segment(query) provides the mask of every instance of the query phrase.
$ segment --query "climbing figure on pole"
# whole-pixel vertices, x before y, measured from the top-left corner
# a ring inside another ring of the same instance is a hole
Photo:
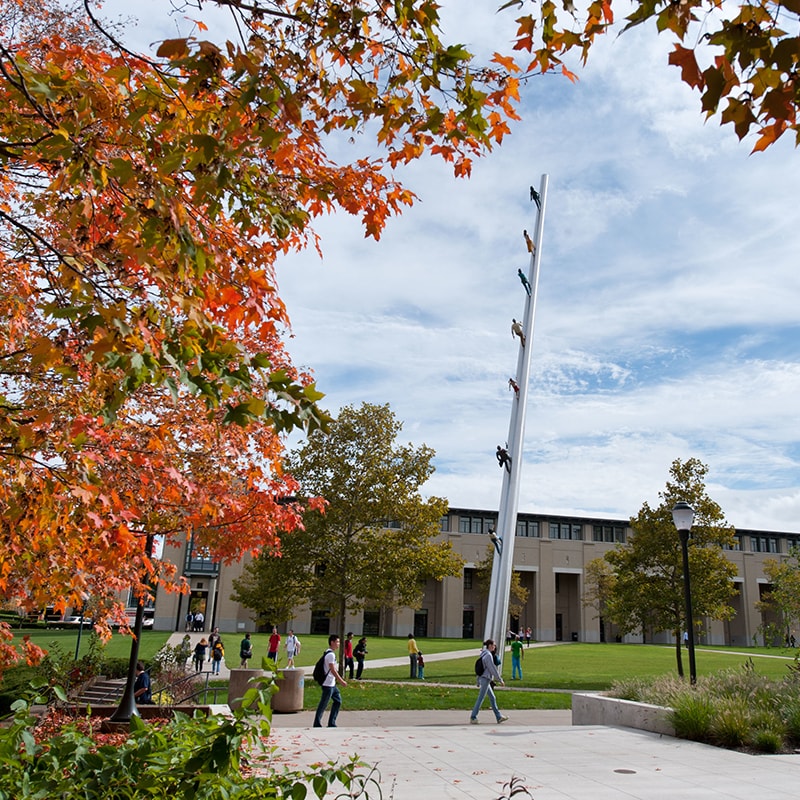
[[[511,472],[512,459],[507,450],[499,445],[497,446],[496,457],[500,467],[505,467],[509,475]]]
[[[515,335],[520,338],[521,344],[524,349],[526,341],[524,331],[521,323],[512,318],[512,324],[511,328],[512,334],[512,339]]]
[[[523,272],[522,269],[518,269],[518,276],[526,292],[529,297],[531,296],[531,286],[526,276]]]
[[[516,397],[519,398],[519,393],[520,389],[519,386],[513,378],[509,378],[508,384],[509,390],[513,389]]]
[[[527,249],[532,255],[535,251],[535,246],[526,229],[523,233],[527,248]]]

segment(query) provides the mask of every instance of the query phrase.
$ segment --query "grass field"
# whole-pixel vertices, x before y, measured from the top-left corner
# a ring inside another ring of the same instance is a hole
[[[511,682],[510,654],[506,654],[504,674],[508,688],[499,690],[505,708],[570,708],[570,695],[546,690],[588,691],[607,690],[615,679],[676,674],[674,647],[661,645],[564,643],[546,647],[525,649],[522,663],[524,680]],[[362,682],[351,682],[344,691],[348,709],[442,709],[466,707],[475,693],[474,661],[480,646],[478,641],[446,639],[418,639],[418,644],[425,654],[464,651],[463,656],[443,661],[426,661],[426,683],[408,680],[406,638],[375,638],[368,639],[368,653]],[[699,647],[696,656],[698,675],[705,675],[727,669],[741,669],[750,658],[757,672],[772,677],[782,677],[792,663],[795,651],[781,648],[747,648]],[[310,667],[327,646],[327,636],[300,636],[302,647],[296,665]],[[73,631],[35,632],[31,639],[45,648],[54,640],[68,653],[74,652],[77,633]],[[146,631],[142,634],[141,656],[148,661],[168,639],[169,633]],[[126,657],[130,651],[130,638],[115,633],[105,649],[110,657]],[[310,678],[306,683],[305,708],[313,708],[319,697],[319,689]],[[256,659],[266,654],[268,634],[253,634]],[[401,666],[375,668],[370,665],[374,660],[392,657],[403,658]],[[238,648],[239,636],[228,634],[222,638],[227,641],[229,652]],[[88,634],[83,632],[81,652],[88,648]],[[688,672],[688,657],[683,649],[684,669]],[[537,689],[541,691],[514,692],[509,689]],[[280,667],[286,657],[281,650]]]

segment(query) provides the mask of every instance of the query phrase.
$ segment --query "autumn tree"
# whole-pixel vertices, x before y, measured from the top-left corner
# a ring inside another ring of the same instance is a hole
[[[584,582],[583,605],[595,609],[597,613],[596,617],[604,622],[608,621],[608,611],[609,603],[615,589],[615,576],[610,564],[604,557],[597,557],[587,563],[584,569]]]
[[[757,136],[753,151],[763,150],[787,131],[794,132],[796,145],[800,140],[800,121],[797,114],[800,101],[800,2],[796,0],[737,0],[728,4],[715,0],[634,0],[622,24],[615,24],[614,0],[597,0],[529,3],[524,0],[508,0],[499,9],[518,12],[515,49],[520,54],[513,66],[505,62],[519,77],[559,69],[574,78],[563,62],[570,53],[576,53],[585,64],[598,37],[649,23],[658,33],[671,37],[674,44],[668,62],[680,69],[683,81],[700,92],[702,112],[708,117],[718,115],[722,124],[731,124],[740,140],[753,131]],[[536,11],[525,13],[530,4]]]
[[[509,602],[508,609],[510,617],[521,617],[527,603],[530,591],[522,585],[520,571],[512,571],[509,589]],[[491,579],[495,549],[494,545],[490,543],[487,547],[486,556],[476,566],[475,571],[479,594],[484,598],[488,598],[491,584]]]
[[[419,491],[434,471],[432,450],[426,446],[400,445],[396,440],[403,427],[388,406],[365,403],[359,407],[347,406],[341,409],[329,432],[314,431],[305,443],[290,453],[286,464],[300,485],[301,496],[325,498],[325,511],[311,511],[304,516],[304,530],[293,533],[297,543],[293,551],[300,554],[298,567],[314,575],[308,598],[314,608],[330,610],[339,620],[339,636],[344,637],[347,613],[373,607],[419,607],[425,582],[460,574],[464,561],[453,553],[451,543],[438,540],[441,520],[448,510],[446,501],[438,497],[423,498]]]
[[[755,606],[767,616],[771,616],[778,621],[772,625],[766,624],[763,631],[765,642],[787,640],[800,625],[800,548],[790,547],[788,558],[781,560],[771,558],[765,559],[763,566],[764,574],[769,582],[769,591]]]
[[[613,580],[607,582],[605,594],[607,616],[624,634],[639,630],[670,631],[674,637],[678,674],[683,676],[681,648],[682,633],[689,624],[696,626],[701,618],[728,619],[734,614],[730,601],[736,590],[733,583],[737,568],[724,556],[723,547],[732,546],[735,530],[726,522],[721,507],[707,495],[704,480],[709,468],[694,457],[683,462],[675,459],[670,469],[671,478],[659,496],[662,502],[653,509],[646,501],[636,517],[631,519],[632,533],[627,543],[618,545],[603,556],[613,570]],[[695,512],[689,547],[689,564],[694,620],[686,621],[681,545],[672,517],[672,507],[680,500],[690,503]]]
[[[451,162],[458,176],[507,133],[519,82],[501,64],[479,65],[462,45],[441,40],[436,3],[369,4],[360,0],[296,4],[218,0],[235,17],[238,39],[229,42],[197,21],[194,35],[159,42],[155,54],[138,54],[123,41],[124,29],[99,19],[98,4],[87,0],[71,8],[54,0],[0,0],[0,598],[30,607],[48,602],[60,608],[97,596],[109,603],[123,585],[145,593],[153,580],[170,580],[170,567],[145,554],[147,536],[184,537],[191,527],[215,558],[278,547],[276,531],[296,528],[302,509],[278,503],[296,488],[283,466],[284,434],[299,427],[311,433],[327,423],[311,376],[294,368],[283,344],[290,322],[275,281],[275,264],[282,254],[319,243],[311,226],[315,218],[339,208],[361,218],[366,234],[378,238],[388,219],[414,200],[394,177],[394,169],[432,152]],[[337,163],[327,148],[339,136],[353,137],[352,160]]]

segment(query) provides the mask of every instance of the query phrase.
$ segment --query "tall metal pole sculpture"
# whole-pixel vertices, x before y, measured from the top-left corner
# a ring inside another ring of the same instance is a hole
[[[515,385],[520,389],[513,392],[508,439],[505,449],[498,448],[497,457],[502,468],[503,479],[497,527],[492,537],[495,548],[484,636],[484,640],[491,639],[498,643],[498,651],[502,654],[507,624],[518,506],[527,401],[533,336],[548,180],[548,174],[543,174],[541,180],[539,193],[532,186],[530,192],[538,210],[535,233],[533,240],[525,230],[524,237],[530,253],[529,271],[527,277],[520,269],[519,276],[526,293],[526,303],[520,331],[516,320],[512,321],[512,335],[520,338]]]

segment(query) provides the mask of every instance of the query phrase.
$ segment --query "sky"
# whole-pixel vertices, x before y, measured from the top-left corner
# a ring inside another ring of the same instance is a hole
[[[515,372],[517,345],[510,334],[511,319],[523,316],[525,296],[516,271],[529,263],[522,232],[536,227],[528,186],[548,182],[519,503],[520,512],[628,519],[646,502],[657,506],[673,460],[696,457],[708,466],[707,491],[735,527],[800,532],[800,269],[799,153],[788,136],[764,153],[750,155],[755,139],[738,140],[731,128],[703,118],[699,96],[680,81],[679,69],[667,65],[670,42],[642,26],[598,43],[574,84],[560,76],[535,77],[522,89],[521,120],[499,148],[474,165],[470,180],[455,179],[447,164],[428,158],[396,174],[419,198],[415,206],[390,222],[379,243],[365,238],[357,220],[341,214],[317,222],[324,258],[309,250],[278,263],[279,286],[293,322],[288,348],[296,365],[312,370],[329,412],[364,402],[389,405],[403,425],[400,441],[434,448],[436,471],[422,492],[447,498],[452,507],[497,510],[503,481],[494,450],[507,439],[512,400],[507,381]],[[474,0],[443,0],[445,36],[481,55],[507,47],[514,33],[513,13],[493,14],[498,3]],[[128,35],[146,43],[187,31],[180,18],[165,19],[166,0],[138,0],[135,11],[144,21]]]

